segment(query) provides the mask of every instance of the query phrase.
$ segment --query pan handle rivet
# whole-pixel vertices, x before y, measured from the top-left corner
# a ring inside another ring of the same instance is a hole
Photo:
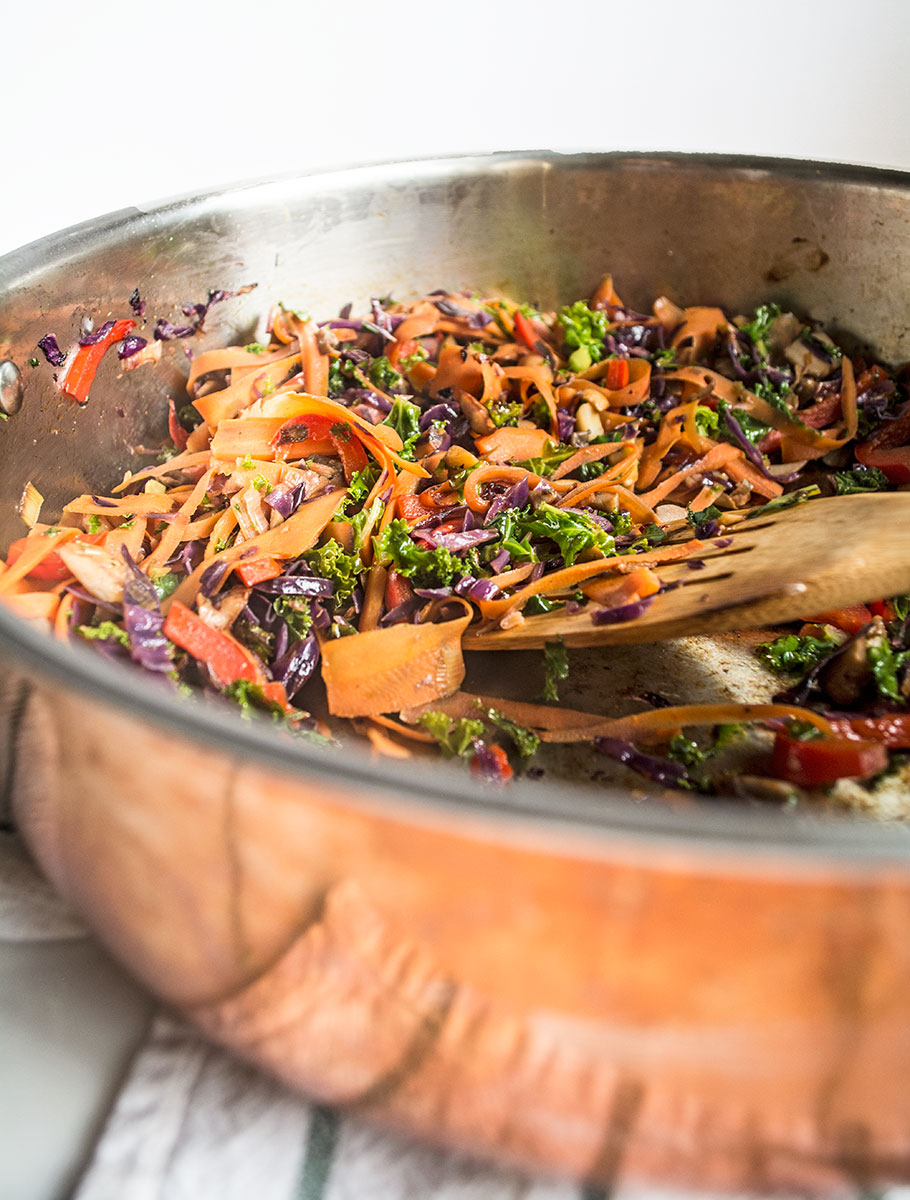
[[[23,398],[23,386],[21,374],[17,366],[10,360],[6,359],[0,362],[0,409],[7,414],[13,414],[20,409]]]

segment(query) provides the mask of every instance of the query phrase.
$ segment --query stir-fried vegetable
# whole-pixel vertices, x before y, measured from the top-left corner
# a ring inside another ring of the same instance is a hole
[[[910,407],[904,381],[879,364],[848,358],[828,336],[770,302],[736,318],[706,305],[682,309],[660,297],[647,315],[624,306],[607,275],[592,297],[546,313],[506,297],[436,291],[407,305],[373,298],[367,314],[319,321],[279,304],[258,341],[194,354],[184,396],[167,397],[171,441],[159,463],[124,477],[109,496],[76,496],[49,528],[28,505],[29,535],[12,542],[0,575],[0,597],[22,615],[50,622],[55,632],[250,709],[263,709],[310,733],[320,684],[331,716],[354,720],[377,749],[401,757],[439,746],[451,758],[466,758],[483,778],[502,782],[545,741],[580,741],[668,786],[720,787],[725,734],[693,741],[686,728],[744,722],[774,730],[764,743],[766,772],[809,789],[881,772],[894,749],[909,748],[907,598],[808,616],[806,628],[784,631],[759,649],[762,660],[801,693],[797,704],[658,709],[613,721],[556,707],[569,662],[561,643],[547,645],[541,705],[463,695],[461,637],[470,625],[516,625],[543,611],[586,611],[597,625],[632,619],[663,590],[663,564],[697,557],[706,543],[755,514],[825,495],[881,490],[910,481]],[[132,331],[146,316],[137,290],[129,300],[135,319],[109,321],[65,354],[52,334],[40,340],[47,361],[62,367],[57,386],[83,404],[101,357],[114,344],[128,369],[159,358],[162,343],[195,337],[222,291],[183,309],[186,325],[158,318],[151,343]]]

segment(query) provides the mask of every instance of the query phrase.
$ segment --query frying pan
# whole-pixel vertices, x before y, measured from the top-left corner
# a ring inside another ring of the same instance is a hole
[[[583,757],[558,759],[504,791],[485,789],[449,763],[377,760],[356,743],[328,750],[292,739],[213,700],[186,699],[129,667],[57,641],[0,610],[3,686],[12,716],[3,738],[0,767],[20,828],[47,876],[137,977],[221,1042],[311,1095],[436,1142],[610,1186],[620,1179],[672,1182],[716,1190],[832,1194],[910,1178],[910,847],[906,825],[724,800],[645,795],[631,775],[603,779]],[[645,309],[656,294],[743,312],[769,297],[822,322],[849,346],[894,363],[905,359],[910,290],[910,176],[814,163],[691,156],[529,153],[376,166],[255,183],[114,214],[50,237],[0,259],[0,404],[10,417],[0,429],[0,540],[22,535],[14,508],[29,478],[45,496],[45,519],[77,492],[105,489],[166,437],[166,394],[177,395],[187,367],[182,342],[167,343],[160,363],[128,373],[109,354],[83,410],[56,393],[49,364],[28,364],[46,331],[71,345],[83,319],[123,316],[137,285],[151,315],[171,318],[213,289],[258,288],[214,306],[196,348],[261,335],[263,313],[274,300],[321,315],[373,295],[409,296],[438,286],[499,290],[549,306],[584,295],[611,269],[627,305]],[[618,712],[647,691],[680,700],[742,695],[766,688],[741,639],[694,639],[655,647],[577,652],[569,702]],[[472,657],[472,670],[523,696],[538,665],[532,654]]]

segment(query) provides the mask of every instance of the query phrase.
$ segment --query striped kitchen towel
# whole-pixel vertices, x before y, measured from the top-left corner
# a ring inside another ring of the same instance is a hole
[[[358,1120],[308,1102],[226,1052],[205,1042],[186,1024],[168,1015],[159,1015],[135,1061],[73,1200],[292,1200],[599,1200],[604,1192],[482,1164],[466,1156],[436,1149],[376,1130]],[[646,1200],[670,1200],[652,1189]],[[633,1200],[633,1192],[623,1192],[623,1200]]]

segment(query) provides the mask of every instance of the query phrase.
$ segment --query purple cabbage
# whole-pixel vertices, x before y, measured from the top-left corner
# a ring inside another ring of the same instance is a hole
[[[421,605],[420,596],[416,595],[408,598],[384,614],[380,620],[380,625],[384,627],[409,621],[414,617]],[[420,595],[425,593],[421,591]]]
[[[509,565],[511,561],[510,551],[502,547],[490,561],[489,566],[496,574],[503,572]]]
[[[115,322],[112,320],[105,323],[97,330],[93,330],[85,331],[79,340],[79,346],[88,346],[96,344],[104,340],[114,327]]]
[[[438,299],[433,302],[436,308],[444,315],[457,320],[462,320],[470,329],[481,330],[490,325],[492,317],[485,312],[478,310],[470,310],[462,307],[447,299]]]
[[[122,341],[118,350],[118,359],[123,360],[128,359],[146,347],[147,343],[147,339],[138,335],[128,334]]]
[[[137,286],[129,296],[129,305],[134,315],[137,319],[141,319],[145,316],[146,308],[146,302],[140,298],[139,288]]]
[[[54,366],[60,366],[66,361],[66,355],[60,348],[56,338],[53,334],[49,333],[40,338],[37,344],[38,348],[42,351],[48,363]]]
[[[500,590],[494,581],[489,579],[476,579],[470,575],[464,577],[456,583],[454,591],[459,595],[476,602],[491,600],[499,595]]]
[[[461,413],[449,404],[441,403],[434,405],[423,411],[419,420],[419,427],[421,431],[425,431],[436,421],[442,422],[449,426],[460,417]]]
[[[495,530],[473,529],[469,530],[441,533],[431,529],[419,528],[413,531],[413,536],[424,541],[433,548],[441,548],[456,553],[496,539],[498,535]]]
[[[265,503],[277,512],[285,520],[294,513],[306,497],[306,483],[302,482],[294,487],[292,487],[285,483],[279,483],[269,493],[263,497]]]
[[[688,780],[688,774],[681,764],[641,752],[630,742],[608,737],[594,738],[593,746],[600,753],[613,759],[664,786],[678,787]]]
[[[158,320],[153,331],[153,335],[156,340],[169,340],[193,336],[196,332],[196,327],[192,326],[177,326],[163,318]]]
[[[318,598],[323,599],[334,595],[334,584],[326,579],[310,575],[284,575],[256,584],[254,590],[270,595]]]
[[[529,488],[527,475],[502,493],[494,498],[487,511],[484,520],[484,524],[489,526],[501,512],[517,508],[520,509],[526,507],[529,502]]]
[[[232,564],[225,560],[218,560],[213,563],[202,573],[199,584],[200,590],[205,597],[210,599],[215,594]]]
[[[123,603],[124,625],[129,640],[131,657],[147,670],[155,672],[168,672],[173,666],[167,638],[163,634],[164,617],[161,611],[158,593],[152,581],[136,564],[126,546],[121,546],[122,558],[131,572],[123,587]]]
[[[568,412],[565,408],[557,408],[557,417],[559,438],[561,442],[568,442],[575,430],[575,419],[572,413]]]
[[[319,643],[311,631],[304,639],[296,641],[278,658],[272,664],[271,671],[274,679],[283,684],[288,699],[292,700],[314,673],[320,657]]]
[[[92,495],[92,502],[99,507],[116,508],[117,504],[114,502],[107,499]]]
[[[637,601],[611,608],[604,608],[594,609],[591,614],[592,623],[599,625],[608,625],[626,622],[640,617],[653,602],[653,595]]]

